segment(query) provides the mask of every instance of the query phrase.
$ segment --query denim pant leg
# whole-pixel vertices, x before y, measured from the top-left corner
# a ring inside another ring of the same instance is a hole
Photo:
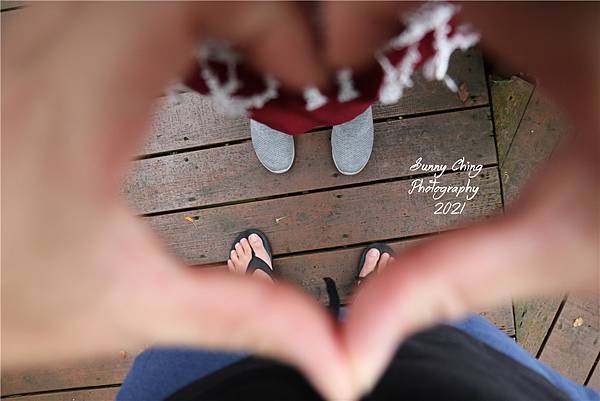
[[[248,355],[240,353],[213,352],[194,349],[178,348],[156,348],[147,349],[136,358],[132,367],[128,373],[116,397],[116,401],[162,401],[174,392],[200,378],[238,361]]]
[[[565,393],[573,400],[600,400],[600,395],[593,389],[574,382],[561,375],[553,369],[544,365],[526,351],[513,340],[482,317],[477,315],[473,315],[462,321],[450,325],[467,333],[500,352],[505,354],[546,378],[550,382]]]
[[[248,355],[240,353],[231,353],[213,352],[190,349],[153,348],[143,352],[137,357],[117,396],[117,401],[161,401],[177,390],[194,381],[215,371],[238,361]],[[522,348],[514,341],[482,317],[474,315],[460,322],[451,325],[462,330],[500,352],[505,354],[541,375],[568,395],[572,400],[600,400],[600,395],[595,391],[565,378],[557,372],[541,363]],[[341,308],[340,313],[341,320],[345,320],[346,308]]]

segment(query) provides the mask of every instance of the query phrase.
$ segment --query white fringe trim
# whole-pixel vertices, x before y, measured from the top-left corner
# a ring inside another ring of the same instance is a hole
[[[360,95],[355,88],[354,83],[352,77],[352,73],[351,69],[347,68],[338,71],[336,75],[337,80],[339,89],[337,99],[341,103],[350,101],[358,97]]]
[[[385,104],[396,103],[403,94],[404,89],[412,86],[411,77],[420,58],[417,46],[427,33],[434,31],[434,40],[433,45],[435,53],[424,65],[422,71],[425,78],[429,80],[442,80],[451,91],[458,91],[457,85],[447,73],[450,56],[457,49],[465,50],[477,43],[480,35],[469,31],[465,26],[458,26],[455,33],[449,39],[448,35],[452,29],[449,23],[452,17],[459,11],[459,7],[449,3],[427,3],[414,12],[403,17],[406,28],[399,36],[391,40],[386,47],[375,55],[384,72],[383,83],[379,92],[379,100]],[[406,47],[410,47],[406,55],[397,67],[392,66],[388,59],[383,55],[386,50],[398,50]]]
[[[411,77],[414,71],[415,66],[420,61],[421,56],[418,50],[418,45],[416,44],[408,49],[406,54],[397,67],[393,66],[387,57],[380,53],[376,54],[376,59],[380,64],[384,72],[383,82],[379,92],[379,99],[382,104],[391,104],[397,102],[402,96],[405,88],[409,88],[413,86]]]
[[[242,85],[237,75],[236,67],[240,57],[230,46],[226,44],[207,41],[199,50],[198,59],[201,69],[201,76],[205,82],[210,91],[208,95],[212,97],[218,107],[225,113],[233,116],[248,115],[249,108],[261,108],[269,101],[276,98],[278,94],[279,82],[272,77],[266,74],[263,77],[266,88],[262,93],[257,94],[247,97],[237,97],[233,94],[238,91]],[[227,67],[227,81],[221,84],[217,76],[210,68],[209,63],[210,60],[224,63]]]
[[[307,111],[312,111],[321,107],[328,102],[328,98],[321,94],[318,88],[310,86],[304,89],[303,95],[306,102],[306,107],[305,105]]]
[[[450,57],[455,50],[460,49],[464,51],[478,42],[480,36],[463,26],[458,26],[451,38],[447,37],[451,30],[450,20],[459,10],[459,6],[441,2],[425,3],[416,11],[403,17],[405,30],[374,55],[384,72],[383,82],[378,94],[379,100],[384,104],[395,103],[402,97],[406,88],[412,87],[413,83],[411,77],[422,56],[418,50],[419,42],[430,32],[434,32],[433,47],[435,51],[433,56],[423,65],[422,72],[426,79],[443,81],[450,90],[455,92],[459,89],[453,79],[447,75],[448,66]],[[197,57],[201,68],[201,76],[209,89],[209,94],[224,112],[231,115],[247,115],[249,109],[262,107],[269,101],[278,97],[279,82],[272,77],[264,74],[265,90],[261,93],[247,97],[237,97],[233,95],[241,88],[242,84],[238,78],[236,67],[241,58],[227,43],[211,41],[206,41],[198,51]],[[359,94],[354,85],[350,68],[337,71],[338,92],[337,97],[338,102],[347,102],[357,98]],[[306,87],[303,93],[307,111],[312,111],[325,105],[329,100],[315,87]],[[221,85],[216,74],[209,68],[209,61],[217,61],[227,65],[227,81]],[[407,47],[406,54],[398,65],[393,65],[385,55],[388,50],[399,50]],[[179,91],[173,90],[169,96],[170,101],[179,103]]]

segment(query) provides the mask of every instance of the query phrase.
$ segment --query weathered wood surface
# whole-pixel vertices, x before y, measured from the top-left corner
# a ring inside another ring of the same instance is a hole
[[[531,354],[535,356],[539,354],[540,348],[550,328],[562,301],[562,296],[552,297],[538,298],[514,301],[514,306],[516,338],[520,345],[524,348]]]
[[[157,101],[158,106],[154,118],[153,129],[141,154],[153,154],[204,146],[220,144],[250,138],[248,119],[227,117],[205,98],[193,93],[181,94],[181,102],[177,104],[170,104],[165,97]],[[420,74],[415,74],[414,87],[407,90],[401,101],[390,106],[374,105],[374,119],[462,108],[466,106],[488,105],[487,86],[483,69],[483,61],[479,50],[471,50],[465,53],[458,51],[453,54],[448,73],[458,83],[466,83],[471,96],[465,105],[456,94],[447,89],[444,83],[435,81],[431,82],[424,80]]]
[[[540,355],[540,361],[552,367],[571,380],[583,384],[587,378],[600,352],[600,299],[596,296],[578,296],[570,295]]]
[[[507,154],[514,136],[520,123],[534,89],[534,85],[513,75],[510,79],[504,80],[489,79],[492,109],[493,113],[499,164],[502,164]]]
[[[504,201],[505,208],[510,206],[526,188],[527,184],[549,159],[561,137],[566,135],[567,126],[562,116],[538,88],[533,88],[531,84],[513,76],[509,85],[492,84],[492,103],[498,148]],[[561,303],[562,296],[539,299],[523,299],[514,301],[516,338],[519,343],[533,355],[539,355],[540,348]]]
[[[13,399],[20,401],[113,401],[118,391],[119,387],[110,387],[106,388],[102,388],[81,390],[70,391],[51,393],[35,394],[18,397]]]
[[[275,254],[298,252],[425,234],[444,230],[491,215],[501,207],[498,176],[496,168],[486,168],[471,183],[479,186],[479,193],[472,201],[468,201],[462,215],[433,215],[434,206],[438,201],[433,200],[431,194],[418,193],[408,194],[412,180],[375,184],[363,187],[343,189],[221,207],[149,217],[147,219],[171,250],[190,264],[202,264],[226,260],[231,242],[239,232],[250,227],[260,228],[269,236]],[[465,173],[443,175],[440,179],[440,185],[463,185],[467,182]],[[457,199],[447,194],[439,202]]]
[[[360,174],[349,176],[339,174],[332,161],[330,146],[330,130],[296,137],[296,156],[293,168],[286,174],[271,174],[260,164],[250,142],[136,161],[125,187],[126,196],[138,214],[238,201],[372,181],[414,175],[410,168],[418,157],[422,157],[424,163],[451,165],[461,157],[474,164],[490,165],[496,163],[496,155],[489,110],[482,108],[417,118],[376,123],[373,153],[367,166]]]
[[[121,383],[136,356],[140,353],[141,349],[117,352],[113,355],[70,362],[60,362],[50,367],[30,369],[23,371],[2,371],[2,396],[64,389],[111,385]]]
[[[2,0],[0,3],[0,8],[2,12],[15,10],[22,7],[25,3],[22,1],[14,1]]]
[[[538,88],[536,88],[513,139],[511,147],[501,167],[502,185],[505,205],[510,206],[526,188],[528,182],[542,167],[549,158],[561,138],[567,134],[568,128],[565,117],[551,103]]]

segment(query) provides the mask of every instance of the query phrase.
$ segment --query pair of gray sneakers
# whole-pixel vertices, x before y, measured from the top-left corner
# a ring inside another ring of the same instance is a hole
[[[331,139],[332,153],[334,163],[339,172],[345,175],[354,175],[360,172],[366,165],[372,152],[374,132],[371,106],[366,111],[350,121],[333,127]],[[267,170],[273,173],[286,173],[291,167],[295,156],[294,141],[293,136],[278,131],[251,119],[251,134],[253,146],[259,160]]]

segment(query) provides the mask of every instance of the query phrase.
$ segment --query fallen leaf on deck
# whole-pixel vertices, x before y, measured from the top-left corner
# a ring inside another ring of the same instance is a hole
[[[579,317],[575,319],[573,323],[573,327],[579,327],[583,325],[583,318],[581,317]]]
[[[190,221],[188,222],[193,222],[193,218],[189,216],[185,216],[185,220]]]

